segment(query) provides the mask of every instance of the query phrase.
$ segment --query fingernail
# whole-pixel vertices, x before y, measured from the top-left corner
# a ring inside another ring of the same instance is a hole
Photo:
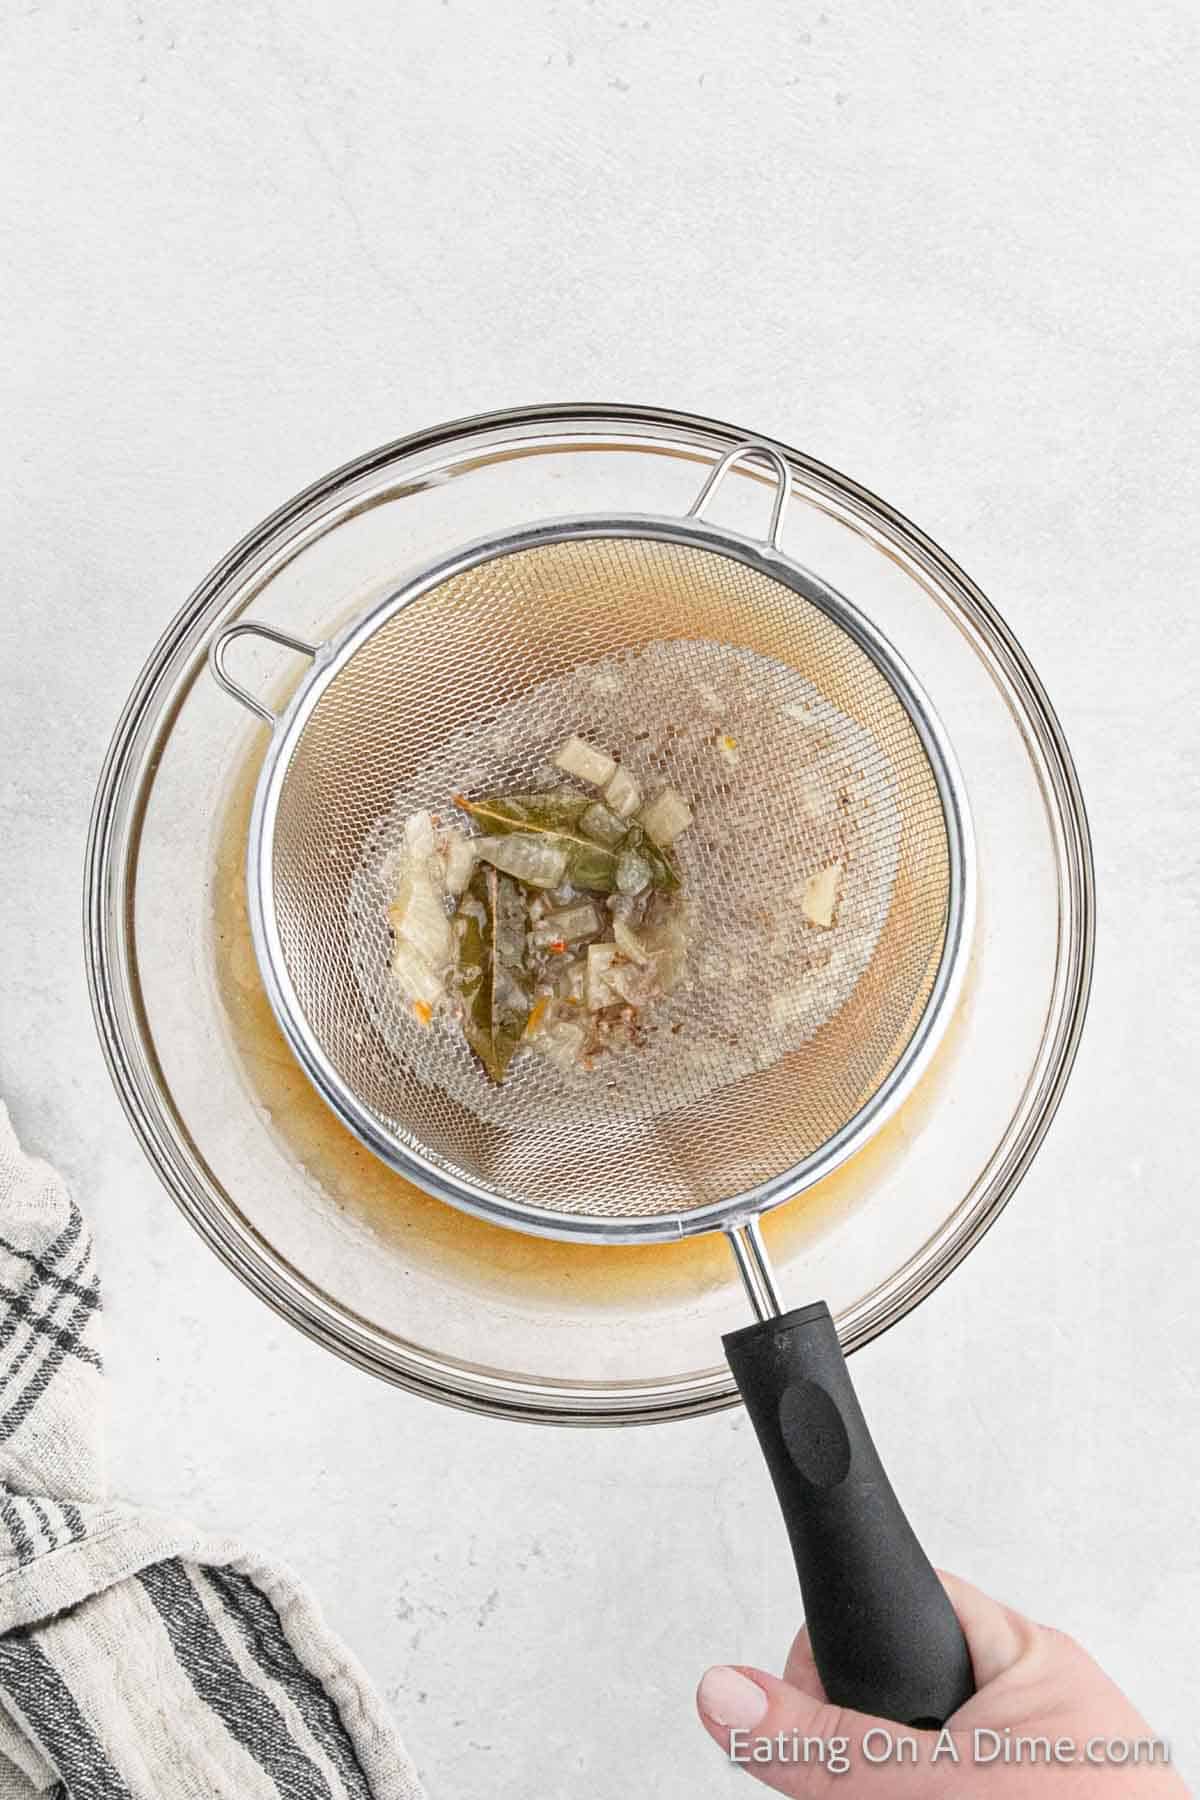
[[[731,1728],[749,1729],[760,1723],[768,1708],[768,1696],[762,1688],[735,1669],[723,1665],[709,1669],[702,1680],[697,1694],[701,1710],[717,1724]]]

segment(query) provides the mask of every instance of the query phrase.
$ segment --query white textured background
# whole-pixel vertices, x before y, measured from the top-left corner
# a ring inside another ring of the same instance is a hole
[[[1066,722],[1094,815],[1102,911],[1098,989],[1078,1073],[1049,1143],[1003,1223],[936,1297],[855,1366],[898,1488],[942,1561],[1086,1639],[1200,1776],[1195,1690],[1198,1548],[1196,1240],[1198,626],[1197,11],[1191,0],[988,4],[981,0],[341,0],[11,4],[0,13],[2,515],[0,519],[0,1083],[28,1140],[65,1166],[100,1226],[109,1293],[115,1484],[122,1493],[207,1518],[291,1557],[394,1702],[434,1796],[688,1799],[744,1792],[692,1719],[691,1687],[710,1659],[780,1661],[798,1612],[782,1533],[740,1417],[627,1433],[569,1434],[463,1418],[375,1384],[300,1339],[243,1291],[189,1232],[142,1163],[93,1044],[79,949],[80,866],[91,789],[118,707],[159,629],[217,555],[263,513],[326,468],[410,427],[505,403],[619,397],[711,412],[801,445],[886,495],[965,562],[1025,640]]]

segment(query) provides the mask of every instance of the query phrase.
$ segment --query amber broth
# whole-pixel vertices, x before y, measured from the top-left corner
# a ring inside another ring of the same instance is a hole
[[[212,922],[215,975],[236,1064],[267,1125],[289,1157],[328,1197],[331,1205],[352,1216],[407,1262],[440,1271],[458,1286],[501,1289],[511,1298],[575,1309],[683,1303],[736,1281],[728,1248],[719,1232],[661,1245],[605,1247],[539,1238],[481,1221],[434,1199],[382,1163],[344,1127],[312,1087],[278,1029],[259,975],[248,922],[245,863],[249,819],[264,746],[260,738],[237,770],[219,814],[214,850]],[[771,1254],[780,1268],[800,1257],[808,1244],[871,1195],[900,1160],[907,1143],[924,1129],[951,1075],[963,1033],[971,982],[969,973],[962,1001],[927,1072],[897,1114],[848,1162],[805,1193],[766,1216],[762,1224]],[[798,1304],[812,1295],[788,1295]]]

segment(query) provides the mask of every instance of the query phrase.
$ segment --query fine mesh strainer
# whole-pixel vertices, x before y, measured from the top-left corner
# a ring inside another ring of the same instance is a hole
[[[783,1313],[756,1221],[836,1167],[888,1118],[917,1079],[954,1007],[973,921],[970,821],[955,762],[927,699],[893,649],[850,603],[784,556],[777,543],[791,477],[779,451],[758,442],[739,445],[716,463],[686,518],[635,516],[560,519],[478,543],[413,578],[320,647],[253,620],[226,626],[210,647],[217,681],[273,728],[250,820],[247,887],[253,940],[265,985],[284,1034],[325,1101],[382,1160],[452,1205],[524,1231],[612,1244],[665,1240],[719,1228],[727,1233],[759,1323],[724,1340],[772,1472],[796,1555],[815,1655],[831,1699],[914,1724],[942,1722],[971,1691],[970,1663],[957,1621],[878,1464],[824,1304]],[[676,846],[702,957],[676,1008],[666,1049],[594,1075],[559,1075],[527,1053],[498,1090],[474,1064],[450,1020],[423,1030],[389,988],[386,914],[399,820],[419,807],[449,808],[455,785],[512,792],[549,784],[545,755],[576,729],[689,795],[696,823]],[[313,666],[278,717],[228,674],[228,647],[250,633],[308,654]],[[730,468],[764,461],[776,482],[768,537],[761,542],[712,526],[704,509]],[[844,873],[838,927],[829,940],[797,923],[796,880],[834,853]]]

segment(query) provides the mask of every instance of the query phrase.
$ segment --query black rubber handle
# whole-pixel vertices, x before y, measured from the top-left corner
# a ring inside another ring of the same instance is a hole
[[[723,1339],[728,1359],[770,1470],[794,1552],[814,1658],[830,1701],[910,1726],[940,1726],[975,1692],[970,1657],[959,1622],[890,1485],[859,1406],[828,1307],[821,1302],[729,1334]]]

